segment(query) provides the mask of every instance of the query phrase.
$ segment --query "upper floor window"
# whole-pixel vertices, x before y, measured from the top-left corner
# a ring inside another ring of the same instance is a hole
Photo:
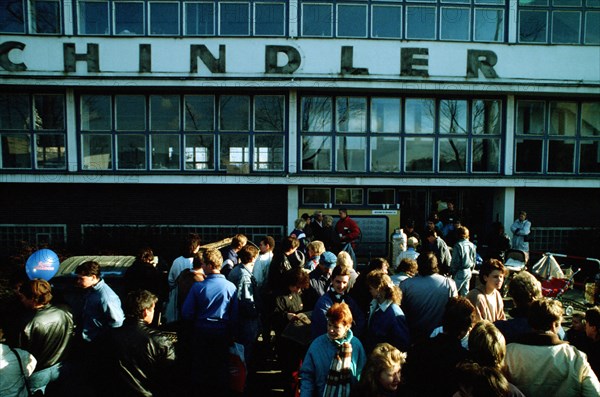
[[[443,1],[439,4],[425,0],[414,1],[410,0],[375,0],[368,2],[354,2],[344,1],[324,2],[312,0],[303,0],[301,4],[301,36],[317,37],[378,38],[400,39],[504,42],[506,27],[506,7],[503,0],[479,0]]]
[[[147,0],[143,1],[127,0],[82,0],[77,3],[78,33],[82,35],[138,35],[163,36],[284,36],[286,32],[287,16],[286,3],[281,1],[189,1]]]
[[[62,4],[60,0],[0,0],[0,32],[4,33],[55,34],[60,34],[62,30],[61,18]]]
[[[130,94],[114,95],[82,94],[80,98],[80,125],[82,168],[86,170],[120,170],[187,171],[198,170],[246,173],[253,171],[283,171],[285,147],[285,101],[283,95],[214,95],[210,94],[194,95],[165,94],[145,95]]]
[[[7,93],[0,95],[0,123],[1,169],[66,169],[66,155],[65,100],[64,94],[46,93]]]
[[[594,101],[561,101],[531,100],[517,100],[515,172],[520,173],[558,173],[577,174],[600,173],[600,102]]]
[[[600,45],[600,2],[596,0],[519,0],[518,26],[519,42],[524,43],[557,44],[581,44]]]
[[[449,98],[407,97],[304,96],[301,101],[300,118],[302,171],[394,173],[432,172],[473,173],[481,172],[500,173],[502,125],[502,102],[497,99],[477,99],[473,100]]]

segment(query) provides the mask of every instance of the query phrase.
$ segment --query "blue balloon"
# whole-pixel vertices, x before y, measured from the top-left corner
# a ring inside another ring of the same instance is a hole
[[[28,259],[26,263],[26,272],[30,280],[38,278],[48,281],[57,273],[60,263],[59,259],[56,253],[49,249],[42,249],[33,253]]]

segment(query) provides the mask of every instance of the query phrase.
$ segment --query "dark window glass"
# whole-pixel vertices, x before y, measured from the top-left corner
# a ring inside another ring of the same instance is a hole
[[[407,6],[406,9],[406,24],[407,22],[406,38],[411,39],[436,39],[436,7]]]
[[[549,140],[548,159],[548,172],[553,173],[572,173],[574,170],[574,157],[575,141],[567,140],[566,141],[560,140]]]
[[[372,5],[372,37],[391,38],[401,38],[402,26],[402,7],[400,6]]]
[[[31,145],[30,136],[25,134],[1,134],[2,150],[2,168],[32,168],[31,157]]]
[[[285,33],[284,23],[285,25],[285,9],[284,4],[269,4],[257,3],[255,6],[255,35],[278,36],[283,36]]]
[[[406,148],[405,149],[405,171],[410,172],[433,172],[434,144],[435,142],[433,138],[406,138],[405,141]]]
[[[9,33],[25,33],[24,7],[23,0],[0,0],[0,32]]]
[[[179,95],[150,95],[150,127],[152,131],[178,131],[180,128],[180,116]]]
[[[302,121],[301,128],[303,132],[328,132],[332,130],[332,101],[330,97],[302,97]]]
[[[308,36],[332,37],[332,6],[329,4],[302,4],[302,35]]]
[[[166,3],[150,2],[150,34],[155,35],[179,35],[179,3]]]
[[[247,96],[224,95],[220,97],[220,123],[219,127],[221,131],[249,131],[249,116],[250,98]]]
[[[337,35],[340,37],[367,37],[367,7],[362,5],[356,5],[340,4],[337,9]]]
[[[214,170],[214,135],[189,134],[185,136],[185,170]]]
[[[144,3],[138,2],[115,2],[114,5],[115,33],[119,35],[144,35]]]
[[[30,126],[30,99],[28,94],[0,94],[0,130],[29,130]]]
[[[153,134],[151,137],[152,169],[156,170],[180,170],[180,151],[181,153],[179,138],[179,134]]]
[[[82,95],[81,100],[81,130],[86,131],[108,131],[112,129],[112,114],[111,97],[107,95]]]
[[[504,10],[492,9],[475,9],[475,27],[474,40],[477,41],[504,42]]]
[[[283,131],[284,125],[283,126],[284,114],[284,96],[255,96],[255,107],[254,111],[255,115],[255,125],[254,127],[255,131]]]
[[[470,39],[470,9],[466,8],[450,7],[441,7],[441,40],[455,40],[466,41]]]
[[[331,171],[332,160],[331,145],[331,138],[327,136],[302,136],[302,170],[327,171]]]
[[[109,18],[109,2],[78,2],[79,10],[79,34],[100,35],[109,35],[109,26],[108,22]]]
[[[547,12],[543,11],[527,11],[521,10],[519,14],[519,42],[544,43],[547,41]]]
[[[118,169],[124,170],[122,169],[142,170],[146,169],[146,137],[143,135],[119,135],[117,138],[118,162]]]
[[[500,157],[501,155],[500,140],[496,139],[474,139],[472,143],[472,167],[474,172],[500,172]]]
[[[56,34],[61,32],[60,3],[57,1],[47,1],[33,0],[31,4],[32,9],[33,29],[36,33]]]
[[[82,138],[83,154],[82,159],[83,163],[82,166],[84,170],[107,170],[112,169],[112,139],[111,135],[105,134],[106,135],[84,134],[83,133]]]
[[[396,204],[395,195],[395,189],[368,189],[368,205],[391,204]]]
[[[220,8],[220,35],[238,35],[245,36],[249,35],[249,24],[250,20],[249,15],[249,7],[248,3],[228,3],[222,2],[219,4]]]
[[[497,100],[474,100],[472,108],[472,116],[473,120],[472,129],[474,134],[500,134],[501,130],[502,115],[501,112],[501,102]]]
[[[223,134],[219,136],[220,150],[220,169],[225,170],[230,173],[241,174],[239,173],[245,174],[249,173],[250,157],[249,138],[247,134],[231,134],[225,135]]]
[[[284,169],[284,137],[281,135],[256,135],[254,138],[254,159],[253,170],[262,171],[280,171]]]
[[[36,134],[36,163],[38,168],[43,169],[49,169],[64,168],[66,167],[65,144],[65,134]]]
[[[64,130],[65,126],[64,121],[64,96],[59,94],[57,95],[34,95],[34,112],[35,122],[34,129],[39,130]]]
[[[363,202],[363,189],[359,188],[335,188],[335,203],[339,205],[344,204],[361,205]]]
[[[215,31],[214,26],[214,3],[185,3],[185,16],[186,20],[185,33],[187,35],[214,35]]]
[[[519,134],[539,135],[544,133],[545,129],[545,104],[541,101],[519,101],[517,111],[517,128],[516,132]]]
[[[146,129],[146,110],[145,97],[141,95],[117,95],[115,100],[116,102],[116,129],[120,131],[142,131]]]
[[[570,44],[579,43],[580,37],[581,13],[572,11],[554,11],[552,14],[553,21],[552,34],[552,43],[559,44]]]
[[[585,13],[586,23],[584,43],[587,44],[593,44],[597,45],[600,44],[600,12],[593,11],[589,11]]]
[[[600,141],[581,141],[580,144],[580,172],[585,173],[600,173]]]
[[[185,129],[187,131],[209,131],[214,130],[214,96],[210,95],[189,95],[184,97]]]
[[[331,203],[331,192],[329,188],[303,188],[302,190],[303,200],[303,204],[317,204],[321,205],[327,203]]]
[[[532,172],[537,173],[541,172],[542,152],[543,144],[543,140],[531,140],[519,139],[517,141],[516,156],[516,172]]]
[[[466,162],[467,144],[467,140],[465,139],[450,138],[448,139],[444,138],[439,140],[439,172],[465,172],[467,164]]]

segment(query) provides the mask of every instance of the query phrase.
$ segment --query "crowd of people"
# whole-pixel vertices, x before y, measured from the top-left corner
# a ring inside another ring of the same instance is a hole
[[[20,305],[13,316],[0,318],[4,337],[0,347],[0,395],[5,396],[224,396],[240,395],[259,364],[258,347],[267,348],[278,359],[285,397],[511,396],[600,396],[600,384],[596,375],[600,368],[600,309],[596,307],[574,316],[573,327],[566,334],[562,327],[562,303],[542,297],[540,282],[525,270],[513,277],[508,289],[515,305],[507,316],[500,290],[507,272],[502,259],[506,247],[500,243],[486,256],[475,281],[470,278],[475,265],[476,248],[449,202],[448,211],[428,220],[422,239],[408,222],[406,244],[396,259],[374,258],[358,272],[354,250],[361,230],[345,209],[340,210],[340,221],[335,225],[319,211],[296,222],[294,231],[279,242],[266,235],[256,246],[243,235],[235,235],[227,248],[201,250],[199,235],[190,234],[166,275],[157,270],[152,249],[143,249],[123,277],[126,293],[122,300],[104,280],[98,262],[84,262],[75,269],[78,292],[67,304],[54,303],[51,282],[24,278],[14,283],[15,296]],[[530,225],[521,214],[514,236],[530,234]],[[247,369],[232,372],[231,355],[239,357]]]

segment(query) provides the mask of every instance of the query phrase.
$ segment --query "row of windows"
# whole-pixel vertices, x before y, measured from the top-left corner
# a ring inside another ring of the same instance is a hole
[[[240,173],[286,171],[287,126],[286,95],[174,95],[113,95],[83,94],[78,96],[77,125],[80,169],[92,171],[133,170],[169,171],[206,171]],[[299,97],[298,148],[299,171],[382,174],[423,173],[502,174],[504,131],[504,102],[498,98],[479,99],[373,96],[306,96]],[[516,101],[514,172],[519,173],[548,174],[581,174],[600,173],[600,101],[550,101],[529,99]],[[2,169],[66,169],[65,95],[61,94],[13,94],[0,94],[0,163]]]
[[[387,1],[382,0],[326,2],[307,0],[299,4],[299,35],[307,37],[335,37],[467,41],[506,42],[508,25],[505,1],[494,0],[449,0]],[[83,35],[227,36],[286,36],[288,18],[287,2],[251,1],[120,1],[116,0],[100,1],[80,0],[74,8],[76,34]],[[518,14],[518,42],[525,43],[579,44],[600,44],[600,0],[552,0],[520,0]],[[62,3],[58,0],[0,0],[0,32],[11,33],[59,34],[63,31],[61,23]]]

